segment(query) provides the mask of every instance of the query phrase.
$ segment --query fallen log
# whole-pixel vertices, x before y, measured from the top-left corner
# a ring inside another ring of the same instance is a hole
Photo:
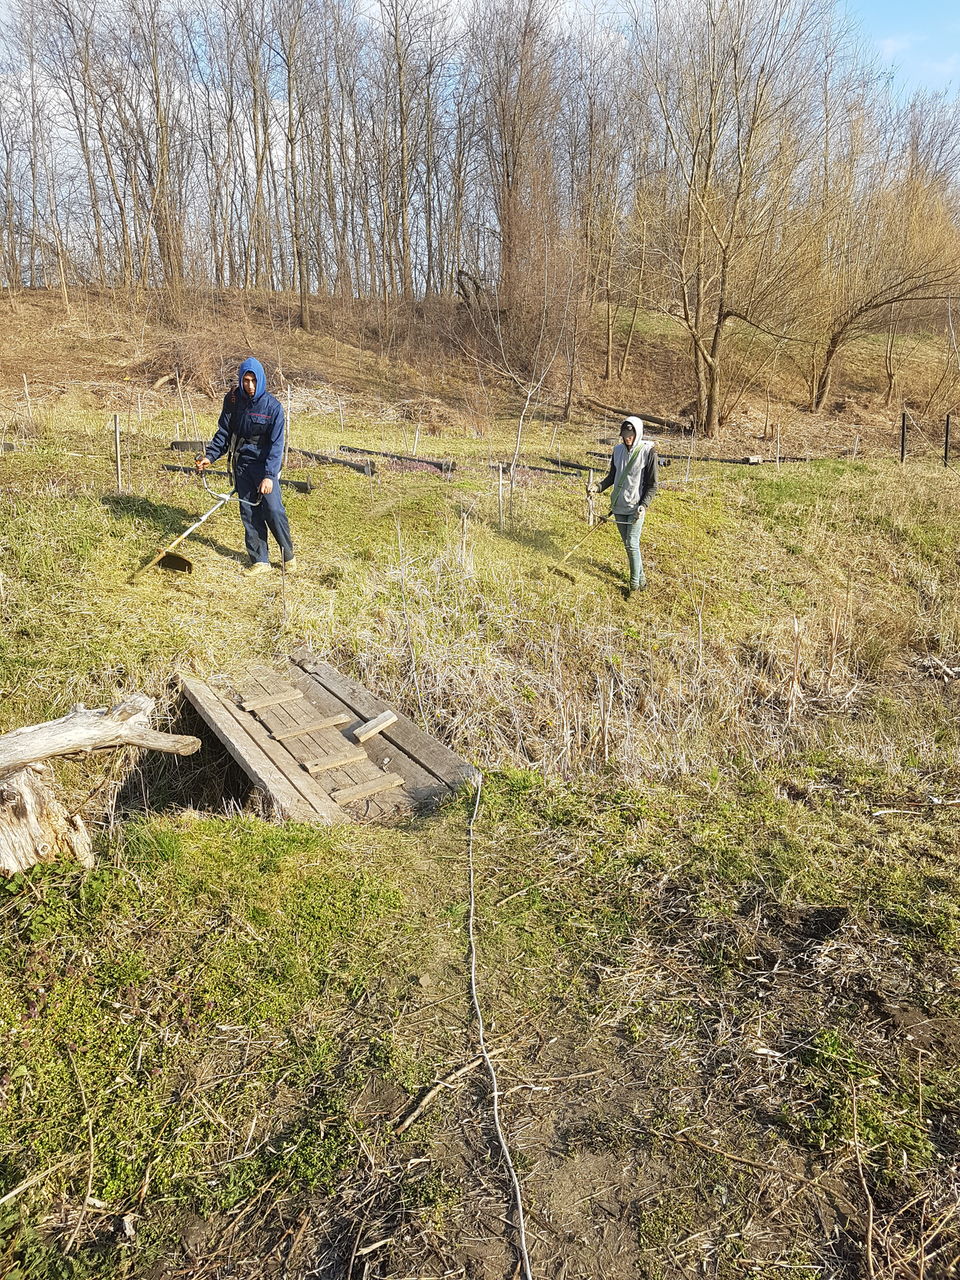
[[[20,728],[0,737],[0,875],[13,876],[40,862],[51,861],[63,854],[73,856],[86,866],[92,865],[92,844],[80,815],[68,813],[45,784],[46,761],[57,757],[74,756],[117,747],[133,747],[183,755],[191,754],[201,747],[199,738],[170,734],[151,729],[149,720],[155,704],[153,699],[136,693],[110,709],[88,709],[81,705],[59,720]]]
[[[379,457],[394,461],[413,463],[435,469],[446,477],[455,470],[457,465],[455,461],[450,459],[434,459],[417,455],[411,455],[367,449],[352,446],[340,445],[340,451],[352,454],[360,454]]]
[[[520,472],[531,472],[558,475],[575,478],[579,478],[579,470],[567,469],[560,467],[535,465],[527,462],[519,461],[516,468]],[[501,467],[505,478],[509,478],[511,465],[508,461],[501,464],[497,463],[488,463],[488,469],[495,470]]]
[[[323,464],[335,465],[347,467],[366,475],[376,474],[376,465],[369,457],[359,462],[329,454],[291,446],[289,453]],[[205,442],[199,441],[178,441],[170,441],[169,448],[180,452],[202,453],[205,448]],[[360,450],[356,452],[365,453]]]
[[[371,458],[365,457],[362,462],[357,462],[350,459],[342,458],[332,455],[300,448],[291,448],[290,452],[322,464],[344,466],[369,476],[376,473],[376,465]]]
[[[668,429],[677,430],[683,433],[688,433],[691,429],[691,423],[687,421],[681,421],[665,418],[645,412],[635,410],[625,410],[618,407],[609,405],[592,396],[582,395],[581,400],[591,407],[624,419],[630,416],[637,416],[645,423],[653,424]]]
[[[311,493],[314,487],[310,481],[292,480],[281,477],[279,481],[280,485],[302,493]],[[179,466],[172,464],[162,464],[162,469],[169,472],[197,474],[195,467]],[[209,477],[230,479],[229,472],[220,470],[208,470],[204,473]]]

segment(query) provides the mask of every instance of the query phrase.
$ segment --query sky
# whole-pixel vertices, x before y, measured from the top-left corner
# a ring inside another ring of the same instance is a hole
[[[866,37],[876,49],[883,65],[894,71],[896,80],[911,90],[918,88],[941,89],[947,88],[960,89],[960,4],[955,0],[846,0],[846,8],[858,21]]]

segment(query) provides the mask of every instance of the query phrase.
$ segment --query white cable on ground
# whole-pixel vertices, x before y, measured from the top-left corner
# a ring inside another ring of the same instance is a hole
[[[494,1126],[504,1159],[511,1179],[518,1224],[518,1244],[524,1280],[533,1280],[526,1238],[525,1223],[520,1184],[501,1125],[499,1108],[500,1090],[494,1065],[486,1047],[483,1018],[477,991],[477,951],[475,933],[475,917],[476,909],[474,863],[474,831],[480,804],[483,775],[478,774],[474,809],[468,825],[468,866],[469,888],[468,932],[470,959],[470,990],[473,1007],[477,1019],[479,1047],[491,1082]]]

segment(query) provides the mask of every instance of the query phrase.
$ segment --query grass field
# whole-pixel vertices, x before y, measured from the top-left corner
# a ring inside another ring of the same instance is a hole
[[[504,1120],[529,1212],[531,1258],[537,1277],[829,1276],[939,1280],[958,1261],[960,972],[958,696],[939,666],[959,666],[957,476],[931,466],[869,462],[667,469],[643,536],[650,589],[638,603],[623,601],[620,541],[603,527],[565,564],[562,555],[586,531],[582,485],[529,474],[500,521],[492,458],[508,453],[513,425],[507,416],[437,438],[436,451],[459,461],[454,477],[382,467],[372,480],[338,467],[309,470],[316,491],[288,498],[302,574],[245,581],[237,511],[227,508],[192,545],[193,575],[130,574],[213,502],[192,477],[163,473],[173,416],[125,428],[126,492],[117,494],[103,416],[76,409],[39,423],[37,437],[0,459],[4,512],[0,649],[3,730],[146,689],[173,722],[172,672],[229,673],[305,642],[479,764],[485,774],[475,835],[480,993],[500,1074]],[[516,1274],[507,1183],[491,1134],[487,1078],[469,1073],[401,1137],[392,1125],[420,1090],[477,1053],[466,966],[467,828],[473,796],[391,828],[356,824],[330,831],[266,822],[218,793],[219,770],[114,758],[63,764],[58,783],[97,831],[97,870],[48,865],[0,886],[4,965],[0,980],[0,1274],[16,1277],[498,1276]],[[338,411],[294,420],[302,446],[410,446],[412,426],[340,418]],[[596,430],[534,424],[525,453],[582,457]]]

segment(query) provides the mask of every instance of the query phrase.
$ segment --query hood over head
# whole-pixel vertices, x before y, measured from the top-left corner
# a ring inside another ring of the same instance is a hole
[[[256,390],[252,400],[259,399],[266,390],[266,377],[262,364],[255,358],[251,357],[244,360],[239,367],[238,374],[238,389],[242,397],[246,394],[243,389],[243,378],[248,373],[254,374],[256,381]]]
[[[626,428],[632,428],[636,434],[637,441],[642,440],[644,435],[644,423],[641,418],[634,416],[629,416],[622,422],[620,430],[622,432]]]

